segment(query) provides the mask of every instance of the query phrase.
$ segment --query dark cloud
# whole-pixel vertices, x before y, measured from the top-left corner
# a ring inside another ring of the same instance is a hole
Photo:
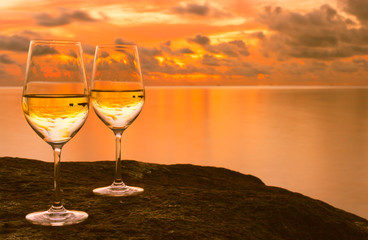
[[[166,42],[162,44],[162,45],[170,47],[171,45],[171,41],[170,40]]]
[[[355,58],[351,61],[355,64],[358,65],[360,69],[362,69],[366,71],[368,71],[368,61],[364,59],[359,57],[360,58]]]
[[[65,53],[68,55],[74,58],[78,58],[78,55],[76,51],[75,50],[71,50],[71,49],[67,52],[69,53]]]
[[[95,46],[94,46],[87,44],[83,44],[82,47],[84,53],[90,55],[94,55],[95,53]]]
[[[358,65],[353,62],[349,61],[350,62],[345,62],[338,60],[334,61],[333,61],[331,65],[332,69],[337,72],[345,72],[349,73],[356,72],[359,70],[359,65]]]
[[[184,6],[178,6],[173,8],[172,10],[177,13],[182,14],[186,14],[186,13],[198,15],[202,16],[206,16],[210,11],[210,9],[208,5],[206,4],[202,5],[194,3],[189,3]]]
[[[58,54],[59,52],[53,47],[52,47],[45,45],[35,45],[32,50],[32,56],[36,56],[49,55]]]
[[[164,44],[160,44],[160,50],[164,52],[169,53],[171,55],[175,55],[174,51],[171,48],[171,41],[167,41],[167,42],[162,43]]]
[[[248,77],[254,77],[258,75],[259,74],[269,74],[271,70],[271,67],[258,65],[256,64],[252,64],[248,62],[242,62],[240,63],[239,63],[230,68],[225,74],[232,76],[233,75]]]
[[[134,44],[134,42],[122,39],[123,38],[118,38],[115,40],[115,44]]]
[[[15,64],[15,61],[10,58],[9,56],[5,54],[1,54],[0,57],[0,63],[5,64]]]
[[[265,39],[265,36],[263,32],[261,31],[257,32],[256,32],[249,34],[248,35],[248,36],[262,40]]]
[[[368,61],[360,57],[356,58],[354,58],[350,61],[346,61],[336,60],[332,62],[331,67],[334,71],[342,73],[352,73],[357,72],[361,70],[364,71],[368,71]]]
[[[221,66],[233,66],[234,62],[230,60],[225,58],[217,58],[214,56],[209,54],[205,54],[202,58],[202,59],[201,63],[206,66],[210,66],[214,67]]]
[[[180,66],[172,60],[166,59],[162,62],[158,61],[156,57],[163,56],[164,52],[162,50],[155,48],[140,48],[140,61],[143,75],[151,76],[158,73],[171,74],[175,75],[176,74],[192,74],[201,71],[195,66],[187,64],[184,68]],[[176,51],[171,50],[172,53]]]
[[[156,48],[152,48],[140,47],[139,50],[140,53],[146,56],[153,57],[159,56],[162,55],[162,51],[160,49]]]
[[[161,67],[159,62],[155,57],[163,55],[161,50],[157,48],[153,48],[139,47],[139,55],[142,71],[143,74],[147,74],[150,72],[160,72]]]
[[[194,38],[189,38],[186,40],[190,43],[195,43],[200,45],[206,50],[211,53],[222,54],[223,54],[229,57],[247,56],[250,54],[246,45],[242,40],[234,40],[229,42],[225,42],[217,44],[212,45],[209,38],[206,36],[198,35]]]
[[[304,62],[304,66],[307,70],[307,72],[318,72],[326,70],[328,67],[328,66],[325,62],[316,60],[311,60],[313,61],[306,61]]]
[[[210,43],[210,39],[208,37],[200,35],[196,35],[196,37],[194,38],[188,38],[187,41],[192,43],[196,43],[203,46],[205,45],[209,45]]]
[[[286,11],[279,7],[273,9],[269,8],[265,8],[265,14],[261,15],[260,20],[261,22],[266,24],[270,29],[289,37],[291,43],[309,46],[315,46],[320,45],[321,40],[327,39],[328,43],[332,42],[334,44],[336,43],[336,39],[340,31],[346,30],[346,24],[341,16],[337,14],[337,12],[328,5],[323,5],[318,9],[303,15],[304,14]],[[308,40],[305,40],[306,36]]]
[[[352,46],[340,46],[342,47],[334,48],[312,48],[304,47],[292,48],[289,52],[290,56],[300,58],[312,58],[329,60],[337,58],[344,58],[353,56],[358,55],[367,55],[368,53],[368,47]]]
[[[362,23],[364,23],[368,22],[368,1],[366,0],[339,0],[343,5],[345,11],[351,14],[356,16]]]
[[[204,36],[198,35],[197,37],[187,41],[189,42],[196,43],[200,42],[204,45],[201,45],[206,52],[203,57],[193,60],[191,63],[187,62],[183,65],[179,64],[173,57],[177,57],[186,53],[195,54],[190,48],[184,48],[176,50],[171,48],[171,42],[169,41],[160,45],[160,48],[140,48],[140,54],[142,70],[143,74],[147,77],[153,76],[157,77],[160,74],[194,74],[198,73],[208,75],[219,75],[226,79],[232,79],[234,75],[241,76],[253,77],[260,73],[267,74],[271,71],[271,68],[251,63],[244,63],[242,57],[249,55],[246,44],[240,40],[236,40],[228,42],[211,45],[212,44],[203,44],[207,42],[210,43],[209,38]],[[216,54],[223,54],[230,57],[216,56]],[[208,39],[208,41],[200,41],[204,39]]]
[[[327,60],[349,57],[357,55],[364,55],[368,54],[368,30],[365,26],[351,28],[353,22],[339,14],[335,9],[327,5],[323,5],[319,8],[311,11],[304,14],[287,11],[279,7],[275,8],[267,7],[259,19],[263,23],[267,25],[269,29],[275,32],[268,37],[261,39],[264,52],[277,52],[279,61],[289,57],[322,59]]]
[[[167,41],[161,44],[160,45],[158,54],[162,54],[165,53],[172,56],[180,56],[186,54],[194,54],[195,52],[189,48],[187,47],[176,50],[173,50],[171,47],[171,41]]]
[[[215,57],[211,55],[205,54],[202,59],[202,64],[210,66],[220,66],[220,60]]]
[[[100,53],[96,55],[100,58],[106,58],[110,56],[110,54],[109,53],[105,51],[97,52]]]
[[[368,61],[360,57],[356,57],[351,60],[342,60],[338,59],[332,60],[328,62],[308,59],[304,60],[303,63],[293,62],[285,62],[277,66],[277,71],[285,76],[285,78],[293,78],[297,77],[301,79],[306,76],[310,74],[320,77],[322,81],[335,81],[337,76],[346,76],[348,81],[355,75],[348,75],[350,74],[362,71],[368,71]],[[303,79],[309,81],[310,79]]]
[[[68,14],[71,19],[81,21],[85,21],[89,22],[92,21],[96,21],[96,19],[92,18],[89,14],[83,11],[77,10],[73,11],[73,12]]]
[[[78,62],[74,61],[68,61],[64,63],[59,63],[58,65],[58,69],[62,70],[66,70],[71,72],[73,74],[80,74],[80,66]]]
[[[296,62],[285,62],[280,64],[282,65],[279,65],[277,70],[283,72],[283,73],[287,73],[291,75],[295,75],[299,76],[310,73],[315,73],[319,74],[325,72],[329,67],[330,66],[323,61],[313,60],[308,59],[303,62],[303,64]]]
[[[41,38],[41,35],[39,33],[28,30],[25,30],[21,32],[20,35],[25,37],[34,38],[32,39],[37,38]]]
[[[28,51],[30,39],[29,38],[17,35],[9,36],[4,35],[0,35],[0,49],[3,50],[15,51],[20,52],[24,52]]]
[[[143,75],[148,78],[153,77],[156,79],[162,74],[174,75],[179,74],[198,74],[222,76],[225,79],[233,79],[234,75],[241,76],[253,77],[259,74],[268,74],[271,70],[271,68],[251,63],[245,63],[243,58],[249,55],[248,49],[244,41],[240,40],[235,40],[216,44],[212,44],[208,36],[198,35],[196,37],[187,39],[189,43],[199,44],[205,52],[201,58],[193,58],[192,61],[185,61],[185,64],[180,64],[181,58],[185,54],[196,54],[193,50],[188,47],[177,49],[173,49],[170,40],[159,45],[159,47],[151,48],[140,47],[139,49],[142,71]]]
[[[63,10],[63,11],[59,17],[54,17],[46,13],[42,13],[35,16],[38,25],[45,26],[49,27],[66,25],[71,23],[74,21],[93,22],[97,20],[93,18],[88,14],[89,13],[79,10],[71,11],[67,11]]]
[[[207,3],[200,4],[196,3],[186,3],[184,6],[184,4],[174,7],[170,9],[170,12],[176,14],[192,16],[197,17],[205,17],[203,16],[214,18],[224,18],[231,17],[234,15],[231,13],[217,8]]]
[[[180,48],[178,52],[184,54],[194,54],[195,52],[189,48],[182,48],[181,50]]]
[[[235,48],[239,54],[245,56],[249,56],[250,54],[246,45],[242,40],[235,40],[228,42],[228,45],[234,47],[235,45]]]
[[[228,43],[220,43],[220,44],[208,46],[207,45],[206,50],[212,53],[214,53],[218,54],[222,53],[229,57],[235,57],[239,56],[239,55],[233,46]]]
[[[63,14],[59,17],[55,18],[50,15],[46,13],[42,13],[35,16],[35,18],[38,25],[50,27],[55,26],[67,25],[67,24],[71,23],[71,19],[67,15]]]

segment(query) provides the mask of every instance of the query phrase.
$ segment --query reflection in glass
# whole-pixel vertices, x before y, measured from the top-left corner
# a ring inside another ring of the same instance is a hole
[[[143,188],[129,186],[125,185],[122,179],[121,166],[121,138],[123,133],[138,116],[142,109],[144,102],[144,91],[137,49],[136,45],[123,45],[101,45],[96,47],[95,57],[93,69],[92,84],[90,95],[91,103],[96,114],[102,121],[107,126],[114,132],[116,140],[116,155],[115,178],[112,185],[95,189],[92,191],[97,195],[101,195],[117,197],[133,195],[143,192]]]
[[[27,67],[23,91],[22,106],[25,118],[34,131],[46,142],[51,145],[54,152],[54,193],[52,206],[49,210],[30,213],[25,218],[33,224],[53,226],[71,225],[84,221],[88,216],[86,212],[66,210],[62,203],[60,184],[60,160],[62,147],[76,134],[83,125],[88,115],[89,108],[88,89],[83,65],[81,45],[79,42],[55,41],[31,41],[28,56]]]

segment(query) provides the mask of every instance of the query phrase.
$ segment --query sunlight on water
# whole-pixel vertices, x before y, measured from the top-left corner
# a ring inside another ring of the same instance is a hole
[[[259,177],[267,184],[281,187],[328,202],[334,206],[368,218],[368,110],[368,90],[349,88],[235,88],[157,88],[146,88],[146,100],[141,114],[126,131],[123,136],[123,158],[161,164],[187,163],[223,167]],[[21,89],[1,89],[0,141],[0,156],[21,157],[52,161],[52,150],[27,124],[21,109]],[[91,111],[85,125],[75,137],[64,147],[62,161],[86,161],[113,160],[115,152],[114,134]]]

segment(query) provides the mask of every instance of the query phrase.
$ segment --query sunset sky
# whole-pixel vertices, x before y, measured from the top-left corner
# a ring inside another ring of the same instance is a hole
[[[82,41],[88,78],[90,76],[95,45],[109,43],[134,43],[138,44],[145,85],[368,85],[368,0],[362,0],[221,0],[199,1],[149,0],[88,0],[0,0],[0,86],[21,86],[23,82],[29,41],[35,39],[75,40]]]

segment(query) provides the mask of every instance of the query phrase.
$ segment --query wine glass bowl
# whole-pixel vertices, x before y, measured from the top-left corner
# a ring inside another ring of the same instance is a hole
[[[95,189],[92,191],[97,195],[111,196],[118,197],[138,194],[144,191],[142,188],[128,186],[122,181],[121,172],[121,138],[123,133],[138,116],[144,106],[145,95],[140,66],[137,47],[136,45],[113,44],[111,45],[98,45],[96,49],[93,70],[91,88],[90,94],[91,104],[96,114],[106,126],[114,132],[116,140],[116,157],[115,178],[112,185]]]
[[[65,41],[55,41],[31,40],[29,49],[24,88],[23,87],[22,107],[26,120],[35,132],[46,142],[52,147],[54,154],[54,187],[53,202],[50,210],[30,213],[25,218],[33,224],[52,226],[59,226],[75,224],[84,221],[88,216],[86,212],[65,209],[62,203],[60,184],[60,165],[61,149],[79,130],[83,125],[87,118],[89,110],[89,102],[88,87],[85,75],[81,45],[79,42]]]

